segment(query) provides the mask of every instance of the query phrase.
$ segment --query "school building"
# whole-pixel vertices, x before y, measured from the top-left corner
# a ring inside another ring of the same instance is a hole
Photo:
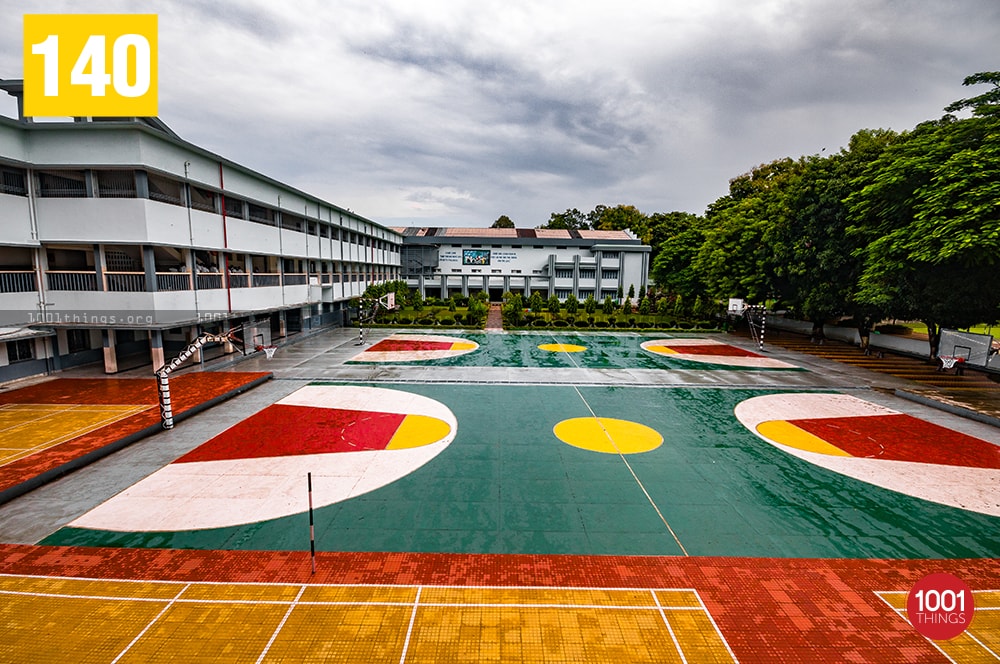
[[[247,322],[270,327],[272,341],[345,322],[348,300],[362,294],[370,283],[400,278],[401,234],[346,209],[313,196],[183,140],[157,118],[73,118],[41,122],[23,117],[23,81],[0,79],[0,88],[19,101],[17,116],[0,118],[0,382],[101,361],[107,374],[148,364],[151,371],[204,332],[222,332]],[[204,352],[218,354],[228,349],[218,347]]]
[[[499,301],[503,293],[516,292],[528,295],[537,291],[547,298],[554,295],[563,301],[572,294],[581,301],[592,295],[597,301],[609,296],[617,300],[620,292],[627,293],[632,286],[638,293],[647,287],[651,248],[628,231],[503,228],[424,228],[394,228],[402,237],[402,273],[408,285],[425,297],[447,298],[452,295],[467,295],[480,291],[488,291],[491,301]]]

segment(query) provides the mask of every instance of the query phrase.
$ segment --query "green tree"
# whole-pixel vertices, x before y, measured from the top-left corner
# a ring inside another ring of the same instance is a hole
[[[614,312],[614,304],[612,299],[610,295],[606,296],[603,302],[602,310],[604,314],[609,315]]]
[[[627,315],[632,313],[632,303],[631,298],[627,297],[622,304],[621,310],[623,314]]]
[[[633,206],[620,204],[612,208],[598,206],[591,214],[592,228],[600,230],[630,230],[640,239],[647,242],[648,220],[647,216]]]
[[[994,323],[1000,314],[1000,178],[1000,73],[987,72],[966,78],[966,84],[992,83],[993,89],[983,95],[958,101],[947,108],[953,110],[972,109],[972,117],[961,121],[950,115],[920,125],[887,148],[855,184],[855,191],[847,201],[864,268],[859,279],[858,299],[896,318],[923,320],[929,332],[929,355],[936,356],[941,327],[965,327],[981,322]]]
[[[704,217],[685,213],[676,212],[665,214],[655,214],[650,217],[650,229],[652,253],[651,277],[667,293],[693,297],[706,291],[706,287],[695,265],[695,260],[701,247],[705,243],[706,221]]]
[[[491,226],[491,228],[515,228],[514,222],[506,215],[501,215]]]
[[[569,314],[575,314],[578,312],[579,304],[579,300],[575,295],[571,293],[568,297],[565,304],[566,312]]]
[[[550,313],[555,314],[560,313],[561,309],[561,303],[559,298],[554,294],[548,298],[547,304],[547,308]]]
[[[571,208],[562,213],[551,213],[548,223],[539,227],[550,229],[585,230],[592,228],[585,215],[575,208]]]
[[[592,293],[587,296],[584,302],[584,309],[587,314],[592,314],[596,312],[597,307],[597,303]]]
[[[630,284],[627,295],[628,298],[631,299],[635,297],[635,288],[634,284]]]
[[[524,322],[524,303],[521,295],[507,292],[504,296],[505,302],[501,309],[501,313],[504,324],[511,327],[518,327]]]
[[[645,316],[651,314],[651,309],[650,298],[647,297],[640,300],[638,310],[639,314]]]
[[[544,308],[544,301],[539,291],[535,290],[531,295],[529,299],[528,305],[532,312],[537,313],[541,313]]]

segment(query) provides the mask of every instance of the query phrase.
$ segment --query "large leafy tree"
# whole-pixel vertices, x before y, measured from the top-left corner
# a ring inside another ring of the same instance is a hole
[[[506,215],[501,215],[491,226],[491,228],[515,228],[514,222]]]
[[[822,338],[824,321],[846,315],[853,317],[865,347],[871,325],[881,316],[877,309],[857,301],[854,295],[862,264],[856,253],[858,238],[844,233],[850,223],[844,199],[850,194],[853,180],[875,159],[897,135],[887,130],[862,130],[851,137],[848,147],[829,157],[812,156],[801,160],[802,171],[799,177],[786,181],[784,204],[788,211],[766,231],[765,241],[773,255],[771,259],[777,284],[783,286],[782,299],[814,324],[813,336]]]
[[[611,208],[603,206],[599,206],[591,213],[592,227],[599,230],[630,230],[643,241],[646,241],[648,217],[634,206],[621,204]]]
[[[775,224],[783,223],[790,211],[786,200],[789,183],[800,176],[804,165],[789,158],[784,158],[757,167],[730,181],[730,193],[711,204],[706,213],[705,241],[699,249],[694,265],[710,296],[716,298],[741,297],[758,302],[781,295],[785,290],[781,275],[774,270],[774,255],[766,240]]]
[[[947,110],[957,111],[972,108],[972,117],[960,120],[951,115],[920,125],[887,148],[855,182],[855,193],[848,198],[854,233],[865,241],[858,253],[865,265],[859,280],[859,300],[881,307],[893,317],[921,319],[928,327],[931,357],[936,356],[940,327],[963,327],[982,322],[995,322],[1000,316],[1000,73],[988,72],[967,77],[965,84],[992,83],[992,91],[953,103]]]
[[[652,262],[651,275],[658,286],[670,295],[679,295],[684,298],[693,298],[706,293],[706,287],[694,265],[694,261],[705,239],[705,218],[685,212],[672,212],[670,213],[655,213],[649,217],[649,243],[652,248]]]
[[[591,224],[586,215],[575,208],[573,208],[561,213],[551,213],[549,221],[544,225],[539,228],[555,229],[578,230],[586,230],[591,228]]]

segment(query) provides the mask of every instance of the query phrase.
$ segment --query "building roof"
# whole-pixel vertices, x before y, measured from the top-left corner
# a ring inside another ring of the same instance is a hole
[[[451,238],[508,239],[587,240],[636,242],[637,238],[626,230],[586,230],[507,228],[439,227],[395,227],[390,229],[406,237],[444,237]]]

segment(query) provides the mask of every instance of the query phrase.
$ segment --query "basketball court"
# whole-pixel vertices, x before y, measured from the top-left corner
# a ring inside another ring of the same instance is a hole
[[[259,389],[253,407],[229,401],[224,423],[201,427],[198,416],[187,422],[189,445],[126,487],[94,497],[44,532],[0,549],[2,621],[28,645],[33,626],[21,616],[47,612],[55,624],[76,625],[61,652],[105,652],[100,661],[147,660],[168,642],[193,657],[260,661],[330,657],[335,661],[805,661],[810,659],[876,661],[997,661],[1000,583],[1000,430],[898,399],[866,375],[779,350],[762,352],[745,341],[720,335],[397,333],[379,330],[362,347],[345,330],[281,349],[271,361],[255,357],[237,366],[241,370],[271,370],[277,379]],[[925,574],[943,571],[959,576],[975,591],[976,619],[961,640],[940,644],[921,637],[905,620],[905,593]],[[74,417],[71,410],[36,412],[37,417]],[[253,625],[237,638],[220,626]],[[9,509],[32,510],[28,495]],[[12,412],[8,427],[24,426]]]

